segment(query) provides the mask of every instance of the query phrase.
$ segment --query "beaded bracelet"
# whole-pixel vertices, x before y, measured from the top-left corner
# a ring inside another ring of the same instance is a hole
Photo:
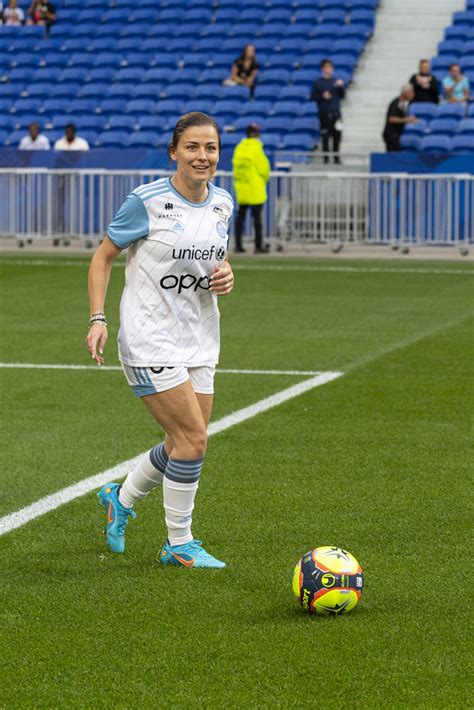
[[[102,313],[98,312],[91,315],[91,316],[88,323],[89,327],[96,323],[101,324],[107,326],[107,319],[104,313]]]

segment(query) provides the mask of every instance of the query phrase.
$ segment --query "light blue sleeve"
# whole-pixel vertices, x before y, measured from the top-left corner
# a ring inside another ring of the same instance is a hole
[[[149,222],[147,210],[140,197],[131,192],[127,197],[114,217],[107,230],[107,233],[110,238],[119,248],[124,249],[134,242],[148,237],[149,233]]]

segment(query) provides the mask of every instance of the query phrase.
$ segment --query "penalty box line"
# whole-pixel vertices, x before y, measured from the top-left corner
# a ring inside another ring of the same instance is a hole
[[[141,458],[147,452],[143,453],[102,472],[84,479],[53,494],[46,496],[31,504],[19,510],[0,518],[0,536],[10,532],[25,525],[29,522],[50,512],[63,505],[96,489],[113,480],[125,478],[135,467]],[[323,372],[232,413],[210,424],[208,428],[209,437],[229,429],[275,407],[315,388],[330,382],[342,376],[344,372]]]

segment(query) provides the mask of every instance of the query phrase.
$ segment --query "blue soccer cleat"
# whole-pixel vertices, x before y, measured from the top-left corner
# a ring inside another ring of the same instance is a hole
[[[202,540],[193,540],[186,544],[171,546],[167,541],[163,546],[160,552],[159,561],[165,565],[172,565],[191,568],[222,568],[226,567],[225,563],[216,559],[202,548]]]
[[[106,508],[108,516],[108,521],[106,531],[106,540],[112,552],[123,553],[125,548],[125,527],[127,526],[129,517],[136,518],[137,514],[130,508],[125,508],[119,501],[118,496],[120,488],[120,484],[116,483],[107,483],[97,494],[100,504]]]

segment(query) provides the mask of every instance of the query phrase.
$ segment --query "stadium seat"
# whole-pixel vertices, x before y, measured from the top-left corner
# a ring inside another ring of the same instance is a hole
[[[125,131],[104,131],[98,135],[97,140],[97,145],[102,148],[109,147],[119,148],[126,147],[128,143],[129,139],[129,133]]]
[[[104,128],[106,117],[102,115],[80,115],[78,118],[78,130],[93,130],[97,132],[101,132]]]
[[[270,116],[272,117],[264,118],[263,125],[265,132],[282,134],[288,132],[292,127],[293,123],[288,120],[288,118],[283,118],[279,116]]]
[[[458,152],[463,152],[474,153],[474,135],[455,135],[452,140],[451,150]]]
[[[452,139],[450,137],[442,135],[433,135],[435,136],[428,135],[421,139],[420,148],[421,152],[429,152],[433,153],[440,152],[449,152],[451,148]]]
[[[13,105],[10,110],[11,113],[17,114],[34,113],[38,113],[39,110],[42,104],[42,100],[38,98],[27,98],[23,99],[18,99]]]
[[[258,100],[264,100],[273,102],[281,96],[282,88],[274,85],[263,85],[261,86],[257,85],[254,96]],[[247,94],[248,97],[248,91]]]
[[[139,99],[143,98],[156,100],[161,94],[163,87],[161,84],[153,83],[149,83],[145,84],[140,84],[136,85],[133,94],[133,98]]]
[[[300,134],[288,134],[283,138],[282,145],[283,149],[288,150],[303,151],[307,151],[312,150],[315,144],[315,137],[307,133],[302,133]]]
[[[451,117],[460,119],[465,117],[466,113],[466,105],[462,103],[444,103],[439,106],[438,117]]]
[[[309,94],[308,87],[302,84],[300,85],[295,85],[287,86],[283,88],[279,97],[280,100],[292,100],[304,99],[305,100],[309,98]]]
[[[113,114],[125,111],[129,96],[126,98],[114,98],[110,97],[105,99],[100,102],[99,109],[102,114],[106,115]]]
[[[422,119],[417,122],[418,123],[407,124],[404,126],[403,135],[409,134],[412,135],[417,135],[421,138],[425,133],[429,124],[426,120]]]
[[[281,69],[269,69],[262,72],[258,77],[258,82],[260,85],[265,84],[274,84],[279,85],[288,83],[291,75],[290,71],[286,70],[279,68]]]
[[[291,76],[292,83],[295,85],[302,85],[311,86],[318,77],[320,73],[314,70],[316,69],[301,69],[294,72]]]
[[[464,41],[460,39],[452,39],[441,41],[438,45],[438,55],[448,55],[459,57],[463,50],[464,45]]]
[[[183,100],[189,100],[192,96],[194,92],[195,86],[194,84],[181,84],[171,84],[164,88],[162,92],[163,98]]]
[[[342,26],[337,24],[332,23],[330,24],[324,24],[318,25],[317,29],[317,33],[318,39],[328,38],[335,41],[339,36],[341,32]]]
[[[464,11],[458,11],[453,13],[453,25],[469,25],[474,26],[474,12],[468,10]]]
[[[324,9],[321,15],[321,21],[324,23],[344,24],[346,17],[346,10],[339,9],[335,8],[336,9]]]
[[[242,116],[251,114],[254,115],[264,116],[268,115],[272,107],[272,103],[268,101],[251,100],[244,104],[240,112]]]
[[[474,118],[465,118],[458,122],[457,126],[457,130],[458,134],[467,135],[474,135]]]
[[[97,106],[97,101],[94,99],[90,99],[80,98],[72,100],[69,106],[69,110],[76,115],[86,114],[89,115],[94,112]]]
[[[56,98],[47,98],[43,103],[39,111],[46,114],[65,113],[67,110],[69,105],[69,101],[64,99]]]
[[[242,133],[226,133],[221,136],[221,141],[222,149],[226,149],[233,148],[241,141],[244,136]]]
[[[132,148],[157,148],[160,142],[160,135],[158,132],[146,131],[141,131],[132,134],[129,138],[127,147]]]
[[[291,129],[292,133],[296,134],[301,133],[307,133],[311,135],[319,135],[320,127],[319,118],[316,118],[308,116],[302,116],[294,119],[292,123]]]
[[[89,84],[85,84],[78,90],[77,94],[78,98],[92,98],[94,97],[101,98],[106,95],[109,89],[109,84],[100,82],[92,82]]]
[[[212,115],[218,116],[221,115],[231,116],[233,117],[238,116],[242,113],[243,106],[241,102],[233,100],[224,100],[216,101],[212,109]]]
[[[64,132],[65,126],[71,123],[77,125],[77,118],[70,113],[62,113],[51,116],[50,125],[55,129],[60,129]]]
[[[134,130],[138,122],[136,118],[129,115],[125,115],[120,114],[116,115],[112,115],[106,120],[105,127],[107,129],[112,129],[114,130],[121,129],[129,131]]]
[[[273,106],[271,113],[272,115],[284,117],[293,117],[299,115],[301,107],[301,103],[298,101],[283,100],[275,103]]]
[[[458,120],[453,118],[447,117],[440,117],[431,121],[428,126],[428,130],[430,135],[452,135],[456,132],[458,125]]]
[[[157,102],[152,100],[146,99],[133,99],[127,103],[126,110],[127,114],[135,114],[139,115],[142,113],[146,113],[150,114],[155,112],[157,108]]]
[[[184,100],[163,100],[158,102],[156,110],[161,116],[166,115],[181,115],[184,104]]]
[[[194,98],[185,104],[183,108],[183,114],[192,111],[200,111],[212,115],[212,112],[214,104],[213,100],[199,99]]]
[[[446,40],[453,39],[460,39],[464,40],[469,38],[472,30],[471,25],[467,24],[460,24],[456,25],[453,25],[447,28],[444,35]]]
[[[225,98],[242,101],[246,101],[249,96],[249,91],[248,87],[237,85],[235,86],[223,87],[219,87],[219,90],[223,89],[222,94],[223,98]]]
[[[412,102],[409,108],[409,114],[427,120],[429,120],[438,116],[439,110],[438,105],[426,102]]]

